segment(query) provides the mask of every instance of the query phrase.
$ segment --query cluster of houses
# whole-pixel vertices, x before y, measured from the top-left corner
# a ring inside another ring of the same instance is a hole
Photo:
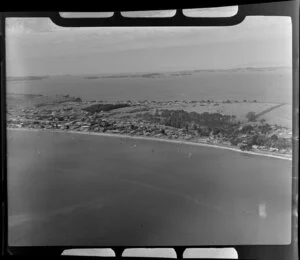
[[[14,128],[18,127],[44,129],[52,129],[93,132],[109,133],[162,138],[187,141],[232,146],[232,144],[226,137],[221,134],[215,134],[211,133],[205,136],[201,136],[197,131],[187,131],[186,129],[167,126],[160,123],[145,120],[141,117],[138,117],[133,114],[129,115],[116,117],[112,113],[108,112],[90,113],[83,110],[81,106],[64,106],[54,109],[50,109],[46,107],[31,107],[16,111],[9,111],[7,121],[7,126]],[[287,153],[291,152],[291,149],[279,149],[275,147],[268,147],[253,145],[250,149],[274,152]],[[247,144],[243,141],[236,144],[241,150],[247,149]],[[273,128],[279,137],[281,133],[286,135],[286,131],[281,128]],[[245,134],[243,140],[247,140],[247,134]],[[145,101],[139,103],[145,104]]]

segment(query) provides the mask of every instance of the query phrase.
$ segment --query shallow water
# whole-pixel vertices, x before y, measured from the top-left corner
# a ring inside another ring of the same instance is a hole
[[[9,245],[149,245],[197,245],[252,244],[276,244],[289,243],[291,232],[291,205],[292,169],[291,161],[244,154],[221,149],[115,137],[107,137],[47,132],[8,131]]]

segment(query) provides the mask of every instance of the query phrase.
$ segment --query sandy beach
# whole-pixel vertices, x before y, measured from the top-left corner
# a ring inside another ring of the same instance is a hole
[[[101,133],[91,132],[85,132],[75,131],[67,130],[69,131],[61,130],[50,130],[42,129],[44,130],[39,129],[25,128],[7,128],[8,130],[25,131],[32,131],[36,132],[45,131],[60,133],[80,134],[89,135],[99,136],[114,137],[125,138],[142,140],[146,140],[172,143],[206,147],[216,148],[226,150],[230,150],[235,152],[247,154],[267,157],[286,160],[292,161],[292,156],[290,155],[279,155],[268,153],[248,151],[243,151],[237,148],[222,145],[210,144],[198,142],[199,143],[186,141],[172,140],[167,139],[150,137],[140,136],[136,136],[120,134]]]

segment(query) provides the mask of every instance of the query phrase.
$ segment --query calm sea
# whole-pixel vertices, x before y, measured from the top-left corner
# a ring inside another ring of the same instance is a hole
[[[196,100],[208,99],[219,100],[229,99],[246,100],[256,100],[261,102],[280,103],[292,103],[292,74],[290,69],[278,69],[274,71],[244,71],[232,72],[228,71],[222,72],[199,72],[189,76],[173,77],[167,76],[159,78],[109,78],[87,79],[83,76],[56,76],[40,80],[22,81],[8,81],[7,88],[8,93],[23,93],[51,95],[66,94],[90,100],[175,100],[189,99]]]
[[[144,245],[206,245],[247,244],[274,244],[289,243],[291,234],[291,205],[292,165],[290,161],[244,154],[226,150],[143,140],[133,140],[116,137],[104,137],[63,133],[40,132],[8,131],[8,194],[9,216],[9,244],[14,246],[69,245],[101,245],[105,246],[112,245],[135,246]]]

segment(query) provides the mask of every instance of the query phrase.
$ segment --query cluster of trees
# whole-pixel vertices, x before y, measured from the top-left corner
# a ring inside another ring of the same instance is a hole
[[[160,115],[162,123],[166,125],[178,128],[186,128],[186,126],[190,127],[193,130],[197,130],[199,125],[204,126],[211,128],[219,128],[219,127],[223,128],[227,125],[231,125],[236,116],[223,115],[219,113],[211,113],[205,112],[200,114],[196,112],[189,112],[182,110],[162,110]],[[156,117],[158,115],[153,115]]]
[[[272,129],[271,125],[267,124],[255,125],[247,125],[243,126],[241,130],[238,131],[239,133],[244,134],[252,134],[256,132],[261,132],[263,134],[269,134]]]
[[[292,139],[290,138],[283,138],[279,137],[275,134],[269,137],[269,136],[261,134],[255,134],[250,136],[245,139],[239,136],[232,137],[230,140],[231,144],[236,146],[236,145],[240,143],[244,143],[247,147],[251,147],[254,145],[260,146],[264,146],[270,148],[270,147],[274,148],[283,149],[287,149],[292,147]]]
[[[240,128],[241,124],[235,120],[235,116],[223,115],[219,113],[211,113],[205,112],[201,114],[194,112],[187,112],[183,110],[161,110],[154,113],[156,114],[145,113],[140,115],[144,120],[177,128],[181,128],[187,133],[193,133],[200,136],[208,136],[210,135],[223,137],[233,145],[237,146],[238,144],[242,144],[240,149],[251,149],[253,145],[277,148],[280,149],[286,149],[291,148],[293,140],[279,137],[275,134],[271,136],[272,128],[271,126],[263,121],[259,124],[247,124]],[[251,119],[252,113],[248,113]]]
[[[154,115],[149,113],[140,114],[143,120],[150,122],[183,129],[187,132],[193,131],[199,135],[204,136],[209,136],[211,132],[215,135],[220,134],[225,134],[232,131],[236,127],[235,116],[223,115],[219,113],[211,113],[205,112],[201,114],[194,112],[187,112],[183,110],[160,110],[162,111],[157,111]]]
[[[246,118],[247,118],[249,122],[252,122],[256,120],[256,116],[255,112],[249,112],[246,114]]]
[[[82,109],[83,110],[91,113],[95,113],[103,111],[109,111],[115,109],[131,106],[128,104],[94,104],[90,106]]]

